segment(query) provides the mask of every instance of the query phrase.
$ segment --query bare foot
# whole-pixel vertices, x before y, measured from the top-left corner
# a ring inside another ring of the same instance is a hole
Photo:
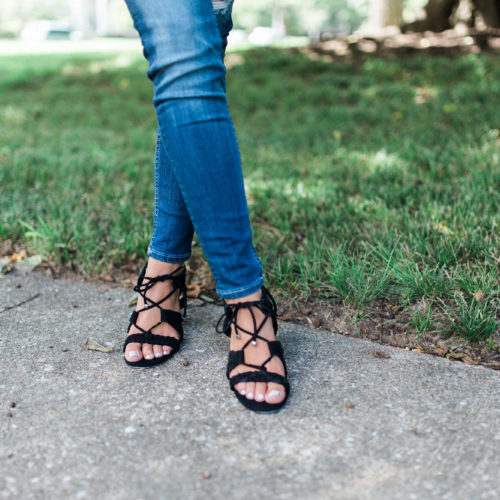
[[[269,404],[277,404],[282,402],[286,395],[285,389],[282,385],[272,382],[243,382],[235,385],[235,390],[248,399],[260,402],[265,401]],[[256,345],[249,344],[244,350],[245,362],[259,366],[269,358],[270,352],[266,341],[257,338]],[[256,331],[250,310],[246,308],[238,310],[237,321],[238,326],[251,332]],[[236,351],[241,350],[251,336],[238,329],[240,339],[236,337],[234,325],[232,325],[230,344],[230,349]],[[285,376],[284,366],[278,356],[273,356],[265,365],[268,371]],[[276,340],[271,317],[269,317],[260,331],[258,335],[270,341]],[[226,299],[227,303],[258,301],[262,295],[261,289],[257,292],[248,296],[236,299]],[[239,365],[230,372],[230,377],[242,373],[259,370],[243,365]],[[265,317],[264,313],[257,307],[251,307],[256,319],[257,325],[261,324]]]
[[[137,325],[146,331],[158,323],[158,325],[151,330],[154,334],[173,337],[179,340],[179,334],[175,328],[167,323],[163,322],[159,324],[161,317],[161,313],[159,307],[153,307],[149,310],[140,312],[136,321]],[[143,343],[131,343],[126,346],[125,353],[125,358],[131,362],[136,362],[144,358],[148,360],[170,354],[172,349],[170,346],[154,345]],[[171,273],[184,265],[179,263],[165,263],[149,257],[145,277],[153,277]],[[171,280],[167,280],[163,282],[156,282],[146,293],[146,298],[158,302],[170,293],[173,289],[173,284]],[[171,296],[160,304],[161,309],[169,309],[180,313],[179,294],[179,290],[176,290]],[[143,298],[139,294],[136,311],[140,311],[145,306]],[[130,329],[129,334],[142,333],[134,324]]]

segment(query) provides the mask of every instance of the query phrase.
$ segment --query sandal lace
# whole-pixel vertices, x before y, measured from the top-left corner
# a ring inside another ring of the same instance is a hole
[[[216,333],[223,333],[230,338],[231,332],[231,326],[234,325],[235,334],[237,338],[240,338],[240,332],[247,334],[249,337],[247,341],[239,351],[243,351],[251,344],[255,346],[258,339],[265,341],[268,345],[272,342],[259,334],[268,319],[272,319],[274,331],[277,332],[277,325],[276,312],[277,308],[275,300],[265,287],[262,287],[262,296],[260,300],[256,301],[240,302],[228,304],[224,301],[224,312],[219,319],[216,326]],[[248,330],[242,327],[238,324],[238,313],[243,309],[248,309],[252,318],[253,330]],[[260,365],[255,365],[244,362],[240,364],[262,371],[267,371],[266,365],[274,356],[270,349],[270,356]],[[253,308],[257,307],[265,316],[262,320],[259,325]],[[221,321],[223,323],[221,328]]]
[[[185,279],[186,270],[185,266],[180,266],[171,273],[152,277],[145,276],[145,267],[142,271],[137,284],[133,289],[143,298],[145,308],[140,311],[147,310],[153,307],[158,307],[179,289],[180,291],[179,299],[181,308],[184,312],[183,316],[186,317],[187,302],[186,298],[187,294]],[[173,280],[173,288],[167,295],[157,302],[147,297],[146,294],[156,283],[166,281],[169,280]],[[182,271],[179,274],[175,274],[180,270]],[[147,306],[149,302],[151,305]],[[149,280],[146,282],[143,280]]]
[[[144,334],[152,333],[152,330],[165,321],[162,319],[147,330],[138,325],[136,320],[140,312],[149,310],[155,307],[162,309],[161,305],[178,290],[180,290],[179,299],[181,309],[183,309],[183,316],[186,317],[187,301],[187,291],[185,281],[185,277],[186,271],[185,266],[180,266],[172,272],[167,274],[151,277],[145,276],[146,266],[141,272],[137,284],[133,289],[142,297],[144,305],[142,309],[138,310],[133,313],[129,327],[133,324],[137,328]],[[155,301],[147,296],[147,292],[157,283],[166,281],[173,280],[173,289],[159,301]]]

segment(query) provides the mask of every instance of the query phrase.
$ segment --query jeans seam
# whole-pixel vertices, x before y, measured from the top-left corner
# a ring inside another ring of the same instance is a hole
[[[154,241],[157,231],[158,221],[158,204],[159,190],[158,186],[159,180],[159,174],[158,170],[159,158],[158,148],[160,147],[160,138],[157,130],[157,137],[155,153],[154,178],[154,201],[153,222],[153,226],[152,235],[150,243],[150,248]]]

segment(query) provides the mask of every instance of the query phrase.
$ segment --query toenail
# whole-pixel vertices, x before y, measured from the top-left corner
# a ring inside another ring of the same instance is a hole
[[[241,396],[242,395],[245,395],[246,393],[246,392],[244,389],[240,391]]]
[[[253,398],[253,393],[251,392],[249,392],[247,396],[248,399],[249,397],[249,399]]]
[[[139,355],[137,351],[130,351],[127,353],[127,357],[130,359],[138,359],[139,357]]]
[[[271,397],[273,398],[281,396],[281,391],[277,390],[272,390],[271,392],[270,390],[269,397]]]
[[[149,360],[153,359],[153,355],[151,354],[147,354],[146,356],[145,354],[145,359],[148,360]]]
[[[159,358],[163,356],[163,352],[156,352],[155,355],[156,358]]]
[[[256,400],[259,401],[263,401],[265,397],[263,394],[259,394],[256,396]]]

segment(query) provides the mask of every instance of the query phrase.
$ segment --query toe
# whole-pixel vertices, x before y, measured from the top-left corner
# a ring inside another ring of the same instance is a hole
[[[255,400],[259,402],[263,402],[265,399],[267,384],[263,382],[259,382],[255,384]]]
[[[269,383],[267,388],[267,392],[265,397],[265,401],[270,404],[279,404],[284,400],[285,396],[285,391],[283,386],[279,384],[273,383]]]
[[[147,360],[150,360],[154,358],[154,352],[151,345],[149,344],[143,344],[142,350],[144,358]]]
[[[162,346],[162,351],[165,356],[170,354],[171,350],[171,347],[167,346]]]
[[[250,400],[253,400],[255,396],[255,385],[257,385],[253,382],[247,382],[246,385],[246,398]]]
[[[244,383],[240,383],[236,385],[235,384],[235,389],[239,394],[244,395],[246,394],[246,384]]]
[[[125,358],[129,361],[132,362],[136,362],[142,359],[141,344],[139,343],[131,343],[126,346],[125,354]]]
[[[163,355],[163,347],[160,345],[154,345],[153,348],[153,350],[155,358],[161,358]]]

